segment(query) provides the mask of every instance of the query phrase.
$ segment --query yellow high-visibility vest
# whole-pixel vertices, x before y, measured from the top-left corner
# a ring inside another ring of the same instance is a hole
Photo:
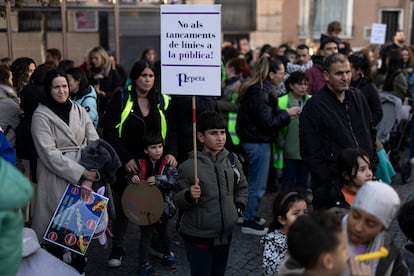
[[[161,121],[161,135],[164,141],[165,141],[166,136],[167,132],[167,124],[164,112],[168,107],[169,105],[169,96],[164,94],[162,94],[164,102],[164,106],[161,110],[161,105],[157,103],[157,107],[160,115]],[[122,130],[123,124],[129,115],[131,111],[133,106],[133,102],[130,93],[128,93],[128,97],[124,108],[121,114],[121,119],[119,123],[114,127],[118,129],[118,133],[120,139],[122,135]],[[129,92],[131,88],[129,85],[128,90],[128,92]]]
[[[237,112],[229,112],[228,115],[228,130],[233,143],[233,145],[238,145],[240,144],[240,140],[237,135],[236,132],[236,126],[237,116]],[[235,104],[238,97],[238,95],[237,93],[233,93],[231,102]]]

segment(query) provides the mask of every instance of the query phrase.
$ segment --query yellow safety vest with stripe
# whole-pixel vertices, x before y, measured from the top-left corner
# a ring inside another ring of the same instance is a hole
[[[161,135],[164,141],[165,141],[166,136],[167,132],[167,124],[164,112],[168,108],[169,104],[169,96],[165,94],[162,94],[163,99],[164,101],[164,105],[162,109],[160,104],[157,104],[157,108],[159,112],[161,121]],[[123,124],[129,115],[132,109],[133,105],[133,100],[131,99],[131,95],[132,94],[128,93],[128,98],[121,114],[121,119],[119,123],[114,127],[118,129],[118,135],[120,139],[122,135],[122,132]],[[132,91],[131,90],[131,86],[128,86],[128,92]]]
[[[235,112],[229,112],[228,115],[228,130],[233,143],[233,145],[238,145],[240,144],[240,140],[237,135],[236,133],[236,129],[237,113]],[[237,93],[233,93],[232,96],[231,103],[236,103],[236,102],[238,95]]]
[[[272,155],[273,163],[273,167],[277,169],[282,169],[283,167],[283,150],[282,148],[278,148],[275,144],[272,145],[272,149],[273,157]],[[289,93],[278,98],[278,105],[280,110],[287,110],[288,108]],[[286,136],[287,131],[288,127],[287,126],[281,129],[281,135]],[[305,103],[311,96],[306,94],[305,97]]]

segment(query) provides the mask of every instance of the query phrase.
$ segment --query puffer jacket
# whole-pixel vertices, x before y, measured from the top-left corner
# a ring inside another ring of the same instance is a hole
[[[236,132],[242,142],[251,143],[269,143],[275,141],[278,130],[290,123],[290,115],[284,110],[278,110],[277,98],[272,93],[274,89],[270,81],[265,79],[262,86],[259,84],[252,85],[241,98],[240,102],[240,106],[237,117]]]
[[[97,95],[96,91],[92,86],[88,86],[87,88],[82,91],[78,92],[78,94],[72,94],[70,98],[83,107],[84,107],[87,112],[89,117],[93,123],[95,129],[98,125],[99,118],[97,106]]]
[[[23,218],[20,208],[24,208],[28,205],[32,195],[33,190],[30,181],[7,161],[0,157],[0,188],[2,192],[0,194],[0,227],[1,231],[0,240],[1,249],[0,252],[0,275],[15,275],[21,262],[22,250],[21,242],[22,242]]]
[[[179,189],[174,198],[175,204],[180,210],[182,214],[180,221],[180,232],[184,238],[192,237],[193,239],[210,240],[213,245],[221,245],[228,244],[228,238],[231,234],[238,218],[235,203],[246,205],[247,199],[247,181],[242,172],[242,168],[241,164],[235,156],[235,162],[240,174],[240,181],[236,183],[236,178],[231,163],[228,156],[230,153],[225,149],[214,158],[210,153],[198,152],[198,177],[200,181],[201,195],[197,203],[191,199],[189,192],[190,188],[194,183],[194,157],[193,152],[189,153],[190,158],[181,164],[179,168],[179,173],[177,181]]]

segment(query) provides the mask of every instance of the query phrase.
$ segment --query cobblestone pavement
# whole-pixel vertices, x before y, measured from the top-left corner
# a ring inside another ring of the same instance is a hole
[[[90,276],[95,275],[137,275],[139,234],[139,227],[130,223],[124,247],[126,254],[120,268],[108,268],[106,263],[110,252],[110,246],[106,250],[95,241],[88,250],[88,263],[86,269],[86,275]],[[245,235],[240,232],[240,226],[236,226],[234,232],[230,253],[226,275],[261,275],[262,248],[259,242],[260,237],[252,235]],[[160,275],[190,275],[189,268],[186,258],[184,246],[182,240],[175,230],[175,217],[170,222],[170,230],[172,249],[176,257],[177,270],[173,271],[167,270],[163,265],[160,259],[153,257],[149,259]],[[411,181],[407,184],[401,185],[398,174],[394,179],[393,186],[399,194],[403,203],[411,198],[414,190],[414,181]],[[275,193],[267,192],[263,200],[259,214],[270,223],[271,215],[272,203]],[[399,230],[398,224],[394,221],[389,230],[397,245],[400,245],[406,241]]]

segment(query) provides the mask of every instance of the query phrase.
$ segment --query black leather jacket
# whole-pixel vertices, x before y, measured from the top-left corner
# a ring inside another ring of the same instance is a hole
[[[236,130],[238,136],[242,142],[251,143],[267,143],[274,142],[278,130],[290,123],[290,117],[286,110],[279,110],[278,108],[277,97],[272,95],[273,87],[270,81],[265,80],[262,87],[259,83],[252,85],[240,99],[240,106],[237,117]]]

